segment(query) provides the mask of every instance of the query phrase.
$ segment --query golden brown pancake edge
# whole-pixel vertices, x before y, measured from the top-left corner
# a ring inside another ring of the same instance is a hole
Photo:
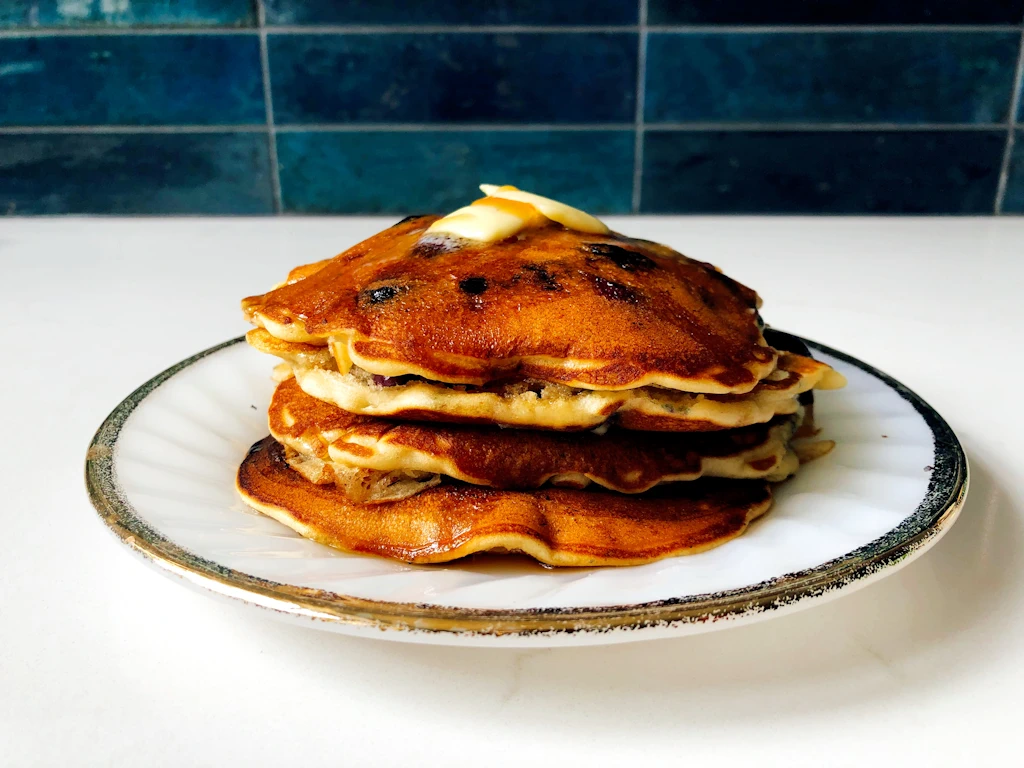
[[[496,490],[446,482],[411,498],[380,505],[356,505],[335,487],[313,485],[286,464],[283,447],[268,436],[253,446],[239,468],[235,485],[246,503],[313,540],[347,552],[377,555],[412,563],[441,563],[488,550],[523,552],[550,566],[636,566],[668,557],[705,551],[735,538],[771,507],[771,489],[767,482],[703,480],[679,484],[641,496],[629,496],[602,491],[551,489],[527,492]]]
[[[389,376],[413,374],[448,383],[482,384],[515,375],[590,389],[617,390],[655,384],[686,392],[745,393],[775,368],[775,353],[764,341],[756,320],[757,294],[708,265],[685,257],[662,246],[616,234],[584,234],[552,224],[494,244],[464,242],[454,249],[431,247],[419,240],[435,216],[402,221],[328,261],[293,270],[290,281],[269,292],[243,300],[244,311],[253,324],[297,327],[320,343],[335,337],[335,355],[374,373]]]

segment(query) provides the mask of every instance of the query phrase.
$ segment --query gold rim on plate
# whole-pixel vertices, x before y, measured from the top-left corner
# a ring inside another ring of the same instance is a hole
[[[812,568],[794,572],[743,588],[631,605],[590,607],[501,610],[456,608],[425,604],[368,600],[319,589],[279,583],[234,570],[197,555],[170,540],[141,519],[117,482],[115,447],[124,423],[136,408],[161,384],[204,358],[244,341],[240,336],[203,351],[167,369],[138,388],[113,410],[94,435],[87,453],[85,472],[89,497],[104,523],[124,544],[169,573],[213,592],[294,616],[360,628],[496,636],[607,632],[691,624],[704,624],[767,615],[801,602],[833,595],[868,582],[873,576],[900,564],[929,547],[955,519],[964,502],[968,486],[968,465],[963,449],[947,423],[924,400],[892,378],[855,358],[806,339],[807,345],[856,367],[885,383],[913,406],[930,428],[934,439],[934,459],[927,493],[915,511],[883,536],[845,555]]]

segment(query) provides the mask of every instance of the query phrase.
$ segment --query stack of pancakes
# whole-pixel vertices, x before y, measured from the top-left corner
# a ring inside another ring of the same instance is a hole
[[[771,484],[792,476],[800,464],[793,440],[810,433],[810,391],[843,386],[843,377],[811,357],[797,339],[763,330],[757,294],[709,266],[657,244],[613,233],[592,216],[513,188],[486,187],[489,196],[447,217],[412,216],[333,258],[294,269],[277,289],[243,300],[252,347],[282,359],[269,414],[270,437],[255,445],[239,469],[238,488],[248,503],[322,544],[419,563],[443,562],[479,551],[520,551],[550,565],[629,565],[706,549],[738,535],[771,505]],[[820,442],[803,453],[823,452]]]

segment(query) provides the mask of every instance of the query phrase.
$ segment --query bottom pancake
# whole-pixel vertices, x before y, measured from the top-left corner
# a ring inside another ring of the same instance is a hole
[[[522,552],[545,564],[560,566],[634,566],[668,557],[705,551],[739,536],[753,520],[768,511],[772,502],[770,486],[765,481],[705,479],[658,488],[642,495],[623,495],[602,490],[548,489],[527,492],[490,489],[448,481],[405,499],[378,505],[355,504],[337,486],[312,484],[287,464],[282,446],[269,437],[253,445],[239,469],[236,486],[247,504],[313,540],[344,551],[378,555],[406,562],[423,564],[447,562],[478,552]]]

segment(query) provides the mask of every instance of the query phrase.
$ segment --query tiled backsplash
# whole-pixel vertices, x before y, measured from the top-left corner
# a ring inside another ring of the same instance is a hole
[[[478,181],[515,184],[601,213],[1024,213],[1024,101],[1021,97],[1024,0],[829,0],[691,0],[264,0],[0,0],[0,211],[12,215],[59,213],[398,213],[452,209],[473,196]]]

